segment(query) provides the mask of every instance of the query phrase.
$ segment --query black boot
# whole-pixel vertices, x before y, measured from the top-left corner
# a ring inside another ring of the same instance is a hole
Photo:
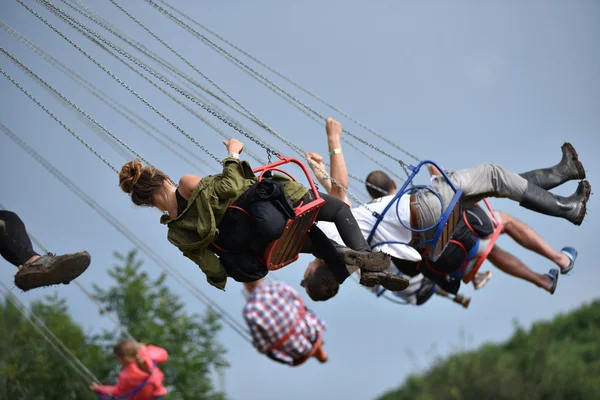
[[[549,190],[571,180],[580,180],[586,177],[584,167],[578,159],[578,155],[573,146],[569,143],[564,143],[561,148],[563,155],[560,163],[552,167],[534,170],[520,174],[524,178],[528,181],[544,189]]]
[[[530,182],[528,184],[524,198],[520,203],[521,206],[530,210],[547,215],[564,218],[576,225],[581,225],[586,213],[586,204],[589,198],[591,191],[591,186],[588,181],[581,181],[578,186],[577,191],[572,195],[568,197],[564,197],[553,194]]]

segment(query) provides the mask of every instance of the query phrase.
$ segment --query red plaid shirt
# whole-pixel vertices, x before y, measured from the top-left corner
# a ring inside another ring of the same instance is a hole
[[[266,353],[270,358],[283,363],[292,365],[294,361],[307,355],[311,350],[319,334],[326,330],[326,323],[308,310],[296,326],[294,326],[303,307],[303,303],[297,291],[287,284],[278,282],[259,286],[252,293],[243,310],[244,317],[250,329],[254,345],[260,353],[265,353],[274,344],[286,335],[293,327],[293,333],[279,348]]]

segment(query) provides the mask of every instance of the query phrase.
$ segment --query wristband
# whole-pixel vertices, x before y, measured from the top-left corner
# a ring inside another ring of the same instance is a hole
[[[341,148],[337,148],[332,150],[329,152],[329,155],[341,154],[342,153],[342,149]]]
[[[240,154],[238,153],[229,153],[228,156],[229,157],[236,159],[239,159],[240,158]]]

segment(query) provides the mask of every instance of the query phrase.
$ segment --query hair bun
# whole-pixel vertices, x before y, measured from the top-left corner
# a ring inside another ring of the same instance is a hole
[[[119,183],[122,190],[127,193],[131,194],[136,184],[142,175],[145,167],[141,161],[136,159],[125,164],[122,168],[119,175]]]

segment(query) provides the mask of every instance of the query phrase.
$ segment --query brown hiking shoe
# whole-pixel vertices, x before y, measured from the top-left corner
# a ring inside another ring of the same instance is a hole
[[[389,268],[391,261],[391,256],[381,252],[363,251],[357,251],[344,246],[340,246],[335,249],[342,258],[344,262],[347,266],[360,268],[361,271],[378,272],[384,271]]]
[[[383,272],[366,272],[361,271],[360,284],[369,287],[380,285],[389,291],[396,292],[404,290],[408,287],[410,283],[409,280],[404,277],[394,274],[390,274]]]
[[[87,251],[58,256],[49,253],[43,256],[31,263],[23,265],[15,276],[15,285],[23,291],[27,291],[36,288],[60,284],[68,284],[73,280],[80,276],[89,267],[91,260],[91,256]]]

